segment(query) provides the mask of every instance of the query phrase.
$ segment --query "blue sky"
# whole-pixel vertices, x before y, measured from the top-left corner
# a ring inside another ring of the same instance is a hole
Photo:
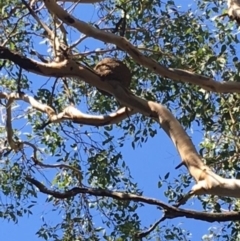
[[[153,138],[149,138],[148,142],[141,147],[137,147],[133,150],[130,142],[125,144],[125,146],[122,150],[125,162],[128,164],[134,179],[139,184],[139,188],[143,190],[145,196],[157,198],[163,201],[167,201],[163,194],[164,189],[158,189],[157,184],[159,179],[159,175],[163,176],[168,172],[170,172],[170,178],[176,176],[175,174],[181,172],[186,172],[184,167],[176,171],[174,169],[181,161],[177,152],[172,143],[165,133],[159,128],[157,136]],[[0,220],[0,240],[12,241],[21,240],[27,240],[36,241],[40,239],[35,234],[42,223],[41,218],[44,213],[50,211],[49,204],[44,201],[46,197],[45,195],[39,194],[38,203],[37,207],[33,209],[34,215],[27,217],[20,218],[18,224],[11,223],[4,220]],[[166,221],[162,224],[166,225],[174,223],[179,225],[181,224],[183,228],[189,230],[193,235],[192,240],[201,240],[202,235],[207,233],[207,228],[214,225],[209,223],[182,218],[172,221]],[[139,213],[144,226],[148,227],[158,219],[162,213],[156,210],[158,208],[146,206],[140,209]],[[81,6],[82,10],[80,16],[81,19],[88,21],[92,19],[96,13],[93,7],[94,6],[85,5]],[[197,148],[203,135],[197,126],[193,126],[191,132],[188,133],[193,137],[193,141]],[[196,199],[193,199],[187,203],[186,208],[197,209],[199,206],[195,204]],[[185,7],[194,2],[189,0],[182,1],[175,1]],[[49,222],[54,222],[62,218],[54,213],[49,221],[49,214],[48,217]],[[92,40],[84,43],[92,44],[96,42]],[[39,79],[35,76],[36,83]]]

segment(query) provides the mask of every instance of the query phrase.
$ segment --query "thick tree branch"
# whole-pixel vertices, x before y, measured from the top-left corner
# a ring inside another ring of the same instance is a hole
[[[157,206],[163,209],[165,213],[165,217],[169,219],[180,217],[184,217],[199,220],[210,222],[214,222],[216,221],[220,222],[240,220],[240,213],[238,212],[211,213],[203,212],[199,212],[191,210],[187,210],[174,207],[166,204],[156,199],[151,198],[128,193],[119,192],[102,189],[96,189],[84,187],[75,187],[65,192],[61,192],[55,191],[49,189],[44,185],[38,181],[30,177],[26,177],[26,180],[38,188],[40,192],[45,193],[43,194],[51,195],[56,198],[61,199],[70,198],[75,196],[79,194],[87,194],[95,196],[108,197],[123,201],[126,200],[130,201],[146,203],[148,204]]]
[[[218,82],[208,77],[196,74],[186,70],[178,69],[167,68],[148,57],[144,55],[126,39],[118,36],[111,33],[100,30],[91,26],[85,22],[77,19],[71,15],[66,11],[59,6],[54,0],[44,0],[45,4],[49,11],[55,14],[60,20],[69,25],[88,36],[99,40],[117,45],[121,49],[126,51],[135,61],[137,63],[164,77],[174,80],[179,81],[190,83],[201,87],[206,90],[212,91],[220,93],[240,93],[240,83],[234,82]]]
[[[70,59],[67,59],[59,63],[47,63],[49,64],[39,62],[20,55],[19,53],[13,52],[6,48],[0,46],[0,59],[7,59],[12,61],[21,67],[26,70],[43,76],[62,77],[76,77],[82,79],[89,84],[109,93],[117,98],[120,103],[124,106],[127,106],[134,110],[139,111],[145,115],[153,117],[156,115],[146,105],[146,101],[131,94],[131,92],[121,86],[118,81],[102,81],[100,76],[93,70],[86,67]]]
[[[32,72],[45,76],[66,77],[75,77],[80,78],[91,85],[95,86],[110,93],[115,96],[118,101],[132,110],[132,114],[138,112],[144,115],[152,118],[160,124],[164,130],[169,136],[178,150],[182,160],[197,183],[193,187],[189,197],[195,194],[212,194],[221,196],[240,197],[240,180],[232,179],[225,179],[215,174],[203,163],[194,146],[191,140],[175,117],[171,113],[170,111],[160,104],[142,99],[132,94],[130,91],[123,87],[119,81],[101,81],[100,77],[93,71],[78,64],[72,60],[66,60],[60,63],[42,64],[24,57],[12,52],[4,47],[0,47],[0,58],[8,59],[13,61],[21,67]],[[51,116],[55,116],[52,121],[56,121],[64,117],[73,118],[71,115],[65,116],[70,113],[65,109],[65,113],[56,116],[52,109],[47,108],[45,111]],[[78,120],[81,118],[82,113],[76,111],[69,112],[77,116]],[[35,100],[31,98],[32,104]],[[67,107],[71,109],[72,107]]]
[[[20,53],[14,52],[5,47],[0,46],[0,59],[5,59],[9,60],[13,62],[22,68],[30,72],[38,74],[43,76],[56,77],[75,77],[86,80],[86,82],[93,86],[94,86],[109,93],[113,93],[113,88],[107,83],[101,80],[100,76],[93,70],[70,59],[67,59],[59,63],[54,62],[50,63],[42,63],[28,58],[21,55]]]

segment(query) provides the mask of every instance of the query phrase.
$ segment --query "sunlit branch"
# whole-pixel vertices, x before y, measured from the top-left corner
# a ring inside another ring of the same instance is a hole
[[[22,68],[30,72],[38,74],[43,76],[56,77],[73,77],[85,80],[89,84],[107,92],[111,93],[114,91],[112,86],[111,86],[106,82],[101,80],[101,77],[93,70],[79,63],[74,60],[68,59],[58,63],[54,62],[48,63],[42,63],[26,57],[5,47],[0,46],[0,59],[7,59],[13,62]]]
[[[11,114],[11,105],[14,100],[20,100],[24,101],[28,103],[35,109],[42,112],[47,114],[49,119],[51,123],[58,123],[65,120],[70,120],[76,123],[97,126],[101,126],[118,123],[128,117],[136,113],[136,112],[128,108],[124,107],[120,109],[115,112],[105,116],[101,115],[91,115],[83,113],[77,109],[73,106],[68,106],[61,112],[57,114],[55,112],[50,106],[41,103],[32,97],[25,94],[21,95],[17,93],[12,93],[8,95],[8,94],[0,92],[0,99],[9,99],[7,106],[7,126],[9,130],[9,140],[12,140],[11,135],[12,137]]]
[[[67,59],[59,63],[55,63],[43,64],[20,55],[4,47],[0,47],[0,58],[12,60],[15,63],[21,67],[34,73],[46,76],[63,77],[77,77],[98,88],[112,94],[122,105],[128,107],[131,111],[123,111],[126,113],[121,113],[117,112],[107,118],[99,116],[93,116],[84,114],[72,106],[65,108],[63,112],[56,114],[54,110],[49,106],[40,104],[34,98],[23,95],[27,98],[23,99],[37,109],[48,114],[51,122],[58,122],[67,119],[77,123],[93,125],[110,124],[107,119],[116,120],[124,118],[138,112],[153,119],[158,122],[173,142],[190,173],[197,183],[197,184],[193,186],[191,193],[194,195],[210,194],[222,196],[235,197],[240,197],[240,180],[234,179],[225,179],[212,172],[210,168],[204,164],[201,158],[198,154],[195,147],[186,132],[169,110],[162,105],[151,101],[147,101],[135,95],[129,90],[122,86],[119,81],[102,81],[100,76],[96,72],[89,68],[82,66],[74,61]]]
[[[25,0],[21,0],[22,2],[26,7],[30,13],[36,21],[46,32],[47,33],[50,40],[54,40],[54,34],[52,30],[51,32],[51,29],[41,20],[39,18],[35,12],[34,12],[30,6]]]
[[[190,71],[185,70],[181,69],[168,68],[158,63],[154,60],[144,55],[126,39],[113,34],[108,32],[103,31],[92,26],[83,21],[79,20],[70,14],[62,8],[53,0],[49,0],[45,2],[46,7],[57,16],[60,20],[76,29],[87,36],[100,40],[104,42],[111,43],[117,45],[120,49],[124,50],[134,59],[136,63],[146,67],[152,71],[162,76],[176,81],[180,81],[190,83],[199,86],[203,89],[220,93],[240,93],[240,83],[234,82],[219,82],[212,79],[212,78],[201,75],[196,74]]]
[[[40,19],[37,14],[33,11],[31,7],[31,2],[29,5],[25,0],[21,0],[28,10],[33,17],[41,27],[45,30],[47,37],[52,45],[54,52],[55,59],[56,58],[58,58],[61,51],[60,48],[61,46],[59,38],[57,35],[57,28],[60,27],[61,30],[64,37],[63,40],[65,44],[65,47],[67,44],[66,35],[66,31],[62,23],[63,22],[60,22],[58,18],[55,18],[53,19],[57,21],[53,21],[54,23],[54,31],[53,31],[41,20]],[[58,26],[56,26],[57,24]]]

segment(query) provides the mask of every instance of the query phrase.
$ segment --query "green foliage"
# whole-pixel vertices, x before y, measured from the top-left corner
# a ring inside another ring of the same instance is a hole
[[[128,118],[114,126],[110,125],[101,128],[89,127],[74,124],[69,121],[43,126],[48,120],[46,115],[20,102],[14,103],[13,112],[14,138],[32,143],[39,149],[38,160],[43,163],[54,164],[63,163],[77,169],[78,173],[66,168],[51,168],[49,172],[36,166],[32,159],[32,150],[29,145],[21,153],[6,152],[10,148],[6,142],[5,122],[6,118],[5,101],[1,101],[0,142],[1,146],[0,179],[1,199],[6,201],[0,202],[0,218],[17,222],[23,215],[33,215],[33,210],[38,204],[39,192],[25,181],[26,176],[35,176],[45,184],[56,190],[65,191],[77,186],[90,186],[96,188],[115,190],[138,194],[144,193],[133,178],[122,153],[123,147],[130,142],[133,149],[141,146],[160,132],[158,126],[148,118],[138,115]],[[98,12],[97,19],[86,19],[93,26],[100,22],[99,28],[113,28],[121,16],[120,11],[115,9],[115,3],[126,8],[128,16],[128,30],[125,37],[144,54],[165,66],[171,68],[180,68],[220,80],[240,82],[239,74],[240,66],[238,54],[239,41],[236,24],[222,18],[213,18],[223,13],[226,8],[222,1],[192,1],[190,8],[181,0],[182,7],[178,6],[180,1],[128,1],[104,1],[95,5]],[[239,115],[240,97],[236,94],[215,94],[192,85],[179,82],[159,76],[149,70],[138,65],[124,52],[107,43],[93,44],[87,42],[73,49],[78,54],[79,62],[83,61],[91,67],[104,57],[114,57],[124,60],[133,73],[131,91],[142,98],[162,103],[168,107],[188,132],[195,128],[203,133],[199,151],[205,162],[218,173],[226,177],[236,177],[240,174],[239,157]],[[108,197],[97,197],[84,194],[67,199],[59,199],[46,196],[45,200],[50,206],[51,212],[60,216],[58,223],[50,224],[43,216],[42,225],[35,234],[45,240],[63,241],[76,240],[135,240],[136,234],[143,229],[141,217],[138,212],[143,205],[141,203],[115,200]],[[79,83],[73,78],[66,78],[69,94],[63,79],[43,78],[23,71],[9,61],[0,60],[1,71],[0,80],[1,92],[17,92],[19,78],[21,83],[21,91],[32,96],[39,101],[52,107],[56,112],[60,112],[74,101],[75,106],[85,112],[92,114],[107,114],[119,108],[119,103],[112,97],[105,96],[95,88],[84,83]],[[35,52],[39,52],[47,60],[52,60],[52,49],[41,26],[33,18],[22,1],[1,1],[0,6],[0,43],[13,50],[31,58],[37,59]],[[186,172],[178,172],[175,177],[168,172],[160,174],[158,185],[168,202],[175,203],[192,186],[192,180]],[[159,226],[145,239],[150,240],[191,240],[191,233],[175,224],[167,226]],[[240,202],[234,199],[206,196],[197,198],[204,211],[221,212],[222,207],[234,206],[238,210]],[[239,222],[225,224],[220,234],[212,228],[202,240],[238,240],[240,235],[239,230]],[[42,2],[37,2],[34,6],[39,19],[53,28],[53,20],[41,6]],[[66,26],[69,44],[75,41],[76,34],[70,27]],[[81,3],[73,14],[81,12]],[[101,47],[101,51],[94,50]],[[99,216],[95,220],[96,212]],[[83,53],[87,50],[89,54]]]

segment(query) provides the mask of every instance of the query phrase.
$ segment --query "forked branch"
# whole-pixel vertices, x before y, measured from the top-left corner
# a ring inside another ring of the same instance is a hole
[[[171,113],[169,110],[160,104],[142,99],[132,94],[130,90],[124,89],[118,81],[101,81],[101,78],[92,70],[78,64],[72,60],[66,60],[60,63],[42,64],[12,52],[6,48],[0,47],[0,57],[11,60],[27,70],[41,75],[48,76],[63,77],[61,76],[80,78],[91,85],[95,86],[112,94],[118,101],[132,110],[132,113],[139,113],[152,118],[159,123],[171,139],[176,147],[183,161],[197,184],[193,186],[192,190],[189,196],[196,194],[212,194],[221,196],[240,197],[240,180],[223,178],[212,172],[208,166],[204,165],[191,140],[175,117]],[[68,111],[60,113],[60,116],[55,114],[52,109],[46,108],[46,112],[53,117],[52,121],[56,121],[64,117],[73,118],[75,114],[79,114],[78,118],[81,118],[82,113],[75,111],[70,112],[73,116],[69,115]],[[36,101],[30,98],[27,101],[32,101],[31,105]],[[88,118],[88,116],[83,116],[83,119]],[[67,107],[71,109],[75,107]],[[95,121],[94,124],[98,124]]]
[[[73,106],[68,106],[61,112],[57,114],[50,106],[41,103],[32,97],[28,95],[24,94],[20,95],[16,93],[7,94],[7,93],[0,92],[0,99],[6,99],[8,100],[6,108],[7,114],[6,128],[8,132],[9,139],[8,141],[12,144],[12,137],[13,133],[11,119],[11,107],[12,103],[16,100],[21,100],[25,102],[30,104],[33,108],[37,110],[47,114],[50,122],[53,123],[58,123],[65,120],[70,120],[76,123],[95,126],[101,126],[118,123],[124,119],[136,113],[135,111],[128,108],[124,107],[111,114],[103,116],[99,115],[91,115],[83,113]]]
[[[96,28],[76,18],[70,14],[55,2],[55,0],[45,0],[45,5],[49,11],[53,13],[62,21],[66,24],[76,29],[87,36],[97,39],[104,42],[111,43],[117,46],[121,49],[125,51],[133,58],[135,62],[145,67],[159,75],[176,81],[181,81],[186,83],[190,83],[200,87],[206,90],[213,91],[219,93],[240,93],[240,83],[227,81],[219,82],[212,79],[212,78],[201,75],[199,75],[189,71],[181,69],[168,68],[158,63],[152,59],[148,57],[143,54],[126,39],[105,31]]]
[[[198,212],[196,211],[177,208],[155,199],[139,195],[121,192],[112,191],[104,189],[97,189],[86,187],[75,187],[69,190],[64,192],[60,192],[48,189],[47,187],[38,181],[30,177],[26,177],[26,180],[33,185],[38,188],[40,192],[50,195],[56,198],[61,199],[70,198],[80,194],[89,194],[94,196],[107,197],[123,201],[127,200],[128,201],[140,202],[159,207],[165,212],[165,217],[168,218],[184,217],[199,220],[210,222],[214,222],[216,221],[220,222],[231,221],[240,219],[240,213],[238,212],[211,213],[205,212]]]

